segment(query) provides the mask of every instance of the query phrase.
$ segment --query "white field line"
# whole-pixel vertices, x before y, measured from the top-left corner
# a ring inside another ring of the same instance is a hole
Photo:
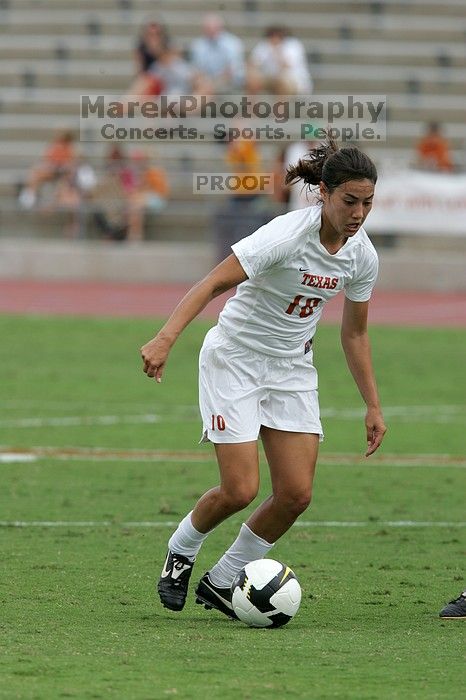
[[[89,402],[85,401],[66,401],[23,399],[0,399],[0,412],[10,409],[22,409],[29,412],[37,408],[40,412],[46,409],[51,412],[53,410],[59,412],[68,412],[72,411],[76,413],[89,409]],[[143,403],[139,402],[123,401],[108,401],[104,399],[102,400],[93,400],[92,403],[93,410],[101,410],[102,413],[116,413],[119,417],[129,411],[133,414],[145,414],[149,407],[148,402]],[[171,416],[182,417],[189,415],[193,417],[199,416],[199,409],[197,404],[177,404],[173,405],[163,405],[163,412]]]
[[[101,447],[90,448],[82,447],[34,447],[28,448],[6,447],[0,445],[0,463],[37,461],[42,459],[64,461],[89,461],[96,462],[100,461],[133,462],[177,462],[181,463],[204,462],[216,462],[215,455],[211,452],[205,452],[200,448],[198,452],[167,450],[123,450]]]
[[[81,447],[69,446],[63,447],[47,446],[21,447],[4,446],[0,445],[0,463],[27,462],[42,460],[106,462],[163,462],[192,463],[201,462],[205,463],[216,462],[213,450],[202,447],[195,451],[179,450],[151,450],[135,449],[129,450],[101,447]],[[421,467],[466,468],[466,456],[445,454],[407,454],[403,455],[386,453],[375,454],[369,460],[360,454],[352,453],[324,453],[319,456],[319,464],[335,466],[366,466],[372,468],[376,466],[391,467]]]
[[[32,417],[25,418],[0,420],[0,428],[32,428],[55,427],[78,427],[99,425],[104,426],[110,426],[124,424],[142,424],[146,423],[153,424],[162,420],[162,417],[154,414],[144,414],[142,415],[123,416],[115,415],[85,416],[66,416],[42,418]]]
[[[78,408],[85,408],[89,406],[88,401],[34,399],[0,399],[0,408],[23,408],[27,409],[33,407],[62,410],[63,409],[70,410],[71,407]],[[408,405],[386,406],[384,410],[399,413],[414,411],[426,412],[441,411],[451,411],[455,412],[459,410],[466,411],[466,405],[437,404],[433,405],[421,404],[423,405]],[[104,399],[102,400],[93,400],[91,405],[116,410],[122,408],[123,410],[129,408],[133,411],[137,411],[144,412],[148,408],[148,403],[125,401],[108,401]],[[198,404],[175,404],[168,406],[164,406],[164,410],[167,409],[171,414],[199,413]],[[363,410],[360,406],[353,409],[342,409],[329,407],[325,409],[331,416],[335,411],[340,412],[340,410],[354,412],[358,413]]]
[[[0,452],[0,463],[4,463],[7,464],[16,462],[21,463],[32,462],[37,461],[37,456],[31,453],[26,453],[4,452]]]
[[[103,521],[0,521],[0,528],[33,528],[37,527],[48,528],[62,528],[66,527],[85,528],[115,527],[140,529],[147,528],[173,528],[178,526],[178,521],[133,521],[125,522]],[[293,527],[354,528],[382,527],[391,528],[466,528],[466,521],[409,521],[297,521]]]
[[[62,427],[111,426],[126,424],[134,424],[177,423],[182,417],[184,421],[200,422],[198,407],[191,406],[169,407],[163,414],[152,413],[95,415],[83,415],[39,417],[6,418],[0,419],[0,428],[25,428]],[[426,422],[441,423],[464,422],[466,415],[466,405],[427,405],[423,406],[384,406],[384,413],[387,419],[395,419],[402,422]],[[353,420],[363,418],[365,413],[364,407],[347,409],[343,408],[325,408],[321,410],[321,417],[343,420]]]

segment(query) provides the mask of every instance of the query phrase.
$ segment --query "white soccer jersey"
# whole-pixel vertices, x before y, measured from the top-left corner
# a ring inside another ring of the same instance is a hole
[[[228,300],[219,318],[218,324],[224,333],[246,346],[270,355],[289,357],[302,355],[308,347],[307,343],[313,337],[325,303],[343,289],[350,300],[363,302],[369,299],[377,277],[378,265],[377,253],[363,228],[353,235],[336,254],[331,255],[320,242],[321,213],[323,208],[319,205],[291,212],[277,217],[231,247],[248,277],[237,289],[236,294]]]

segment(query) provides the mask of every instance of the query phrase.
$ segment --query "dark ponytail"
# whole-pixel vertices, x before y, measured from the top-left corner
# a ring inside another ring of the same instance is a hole
[[[344,147],[340,149],[334,139],[327,135],[326,141],[311,149],[308,156],[299,160],[297,164],[287,168],[285,183],[291,185],[301,180],[310,187],[318,185],[322,180],[330,193],[340,185],[351,180],[369,179],[374,185],[377,181],[377,170],[370,158],[356,147]]]

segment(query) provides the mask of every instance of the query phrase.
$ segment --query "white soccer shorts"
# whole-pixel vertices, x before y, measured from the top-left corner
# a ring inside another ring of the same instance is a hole
[[[312,350],[301,357],[277,357],[261,353],[240,345],[225,335],[216,325],[206,335],[199,357],[199,402],[203,423],[203,440],[215,443],[238,443],[258,440],[261,425],[283,431],[311,433],[318,434],[323,440],[323,432],[320,420],[317,387],[317,373],[312,364]]]

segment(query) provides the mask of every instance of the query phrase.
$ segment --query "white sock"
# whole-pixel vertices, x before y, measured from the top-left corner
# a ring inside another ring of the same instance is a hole
[[[180,523],[168,542],[169,549],[194,561],[198,552],[209,533],[202,533],[195,529],[191,521],[192,510]]]
[[[229,587],[237,573],[248,563],[251,561],[263,558],[274,545],[270,543],[258,536],[243,522],[238,537],[217,563],[209,570],[209,577],[214,585],[223,588]]]

